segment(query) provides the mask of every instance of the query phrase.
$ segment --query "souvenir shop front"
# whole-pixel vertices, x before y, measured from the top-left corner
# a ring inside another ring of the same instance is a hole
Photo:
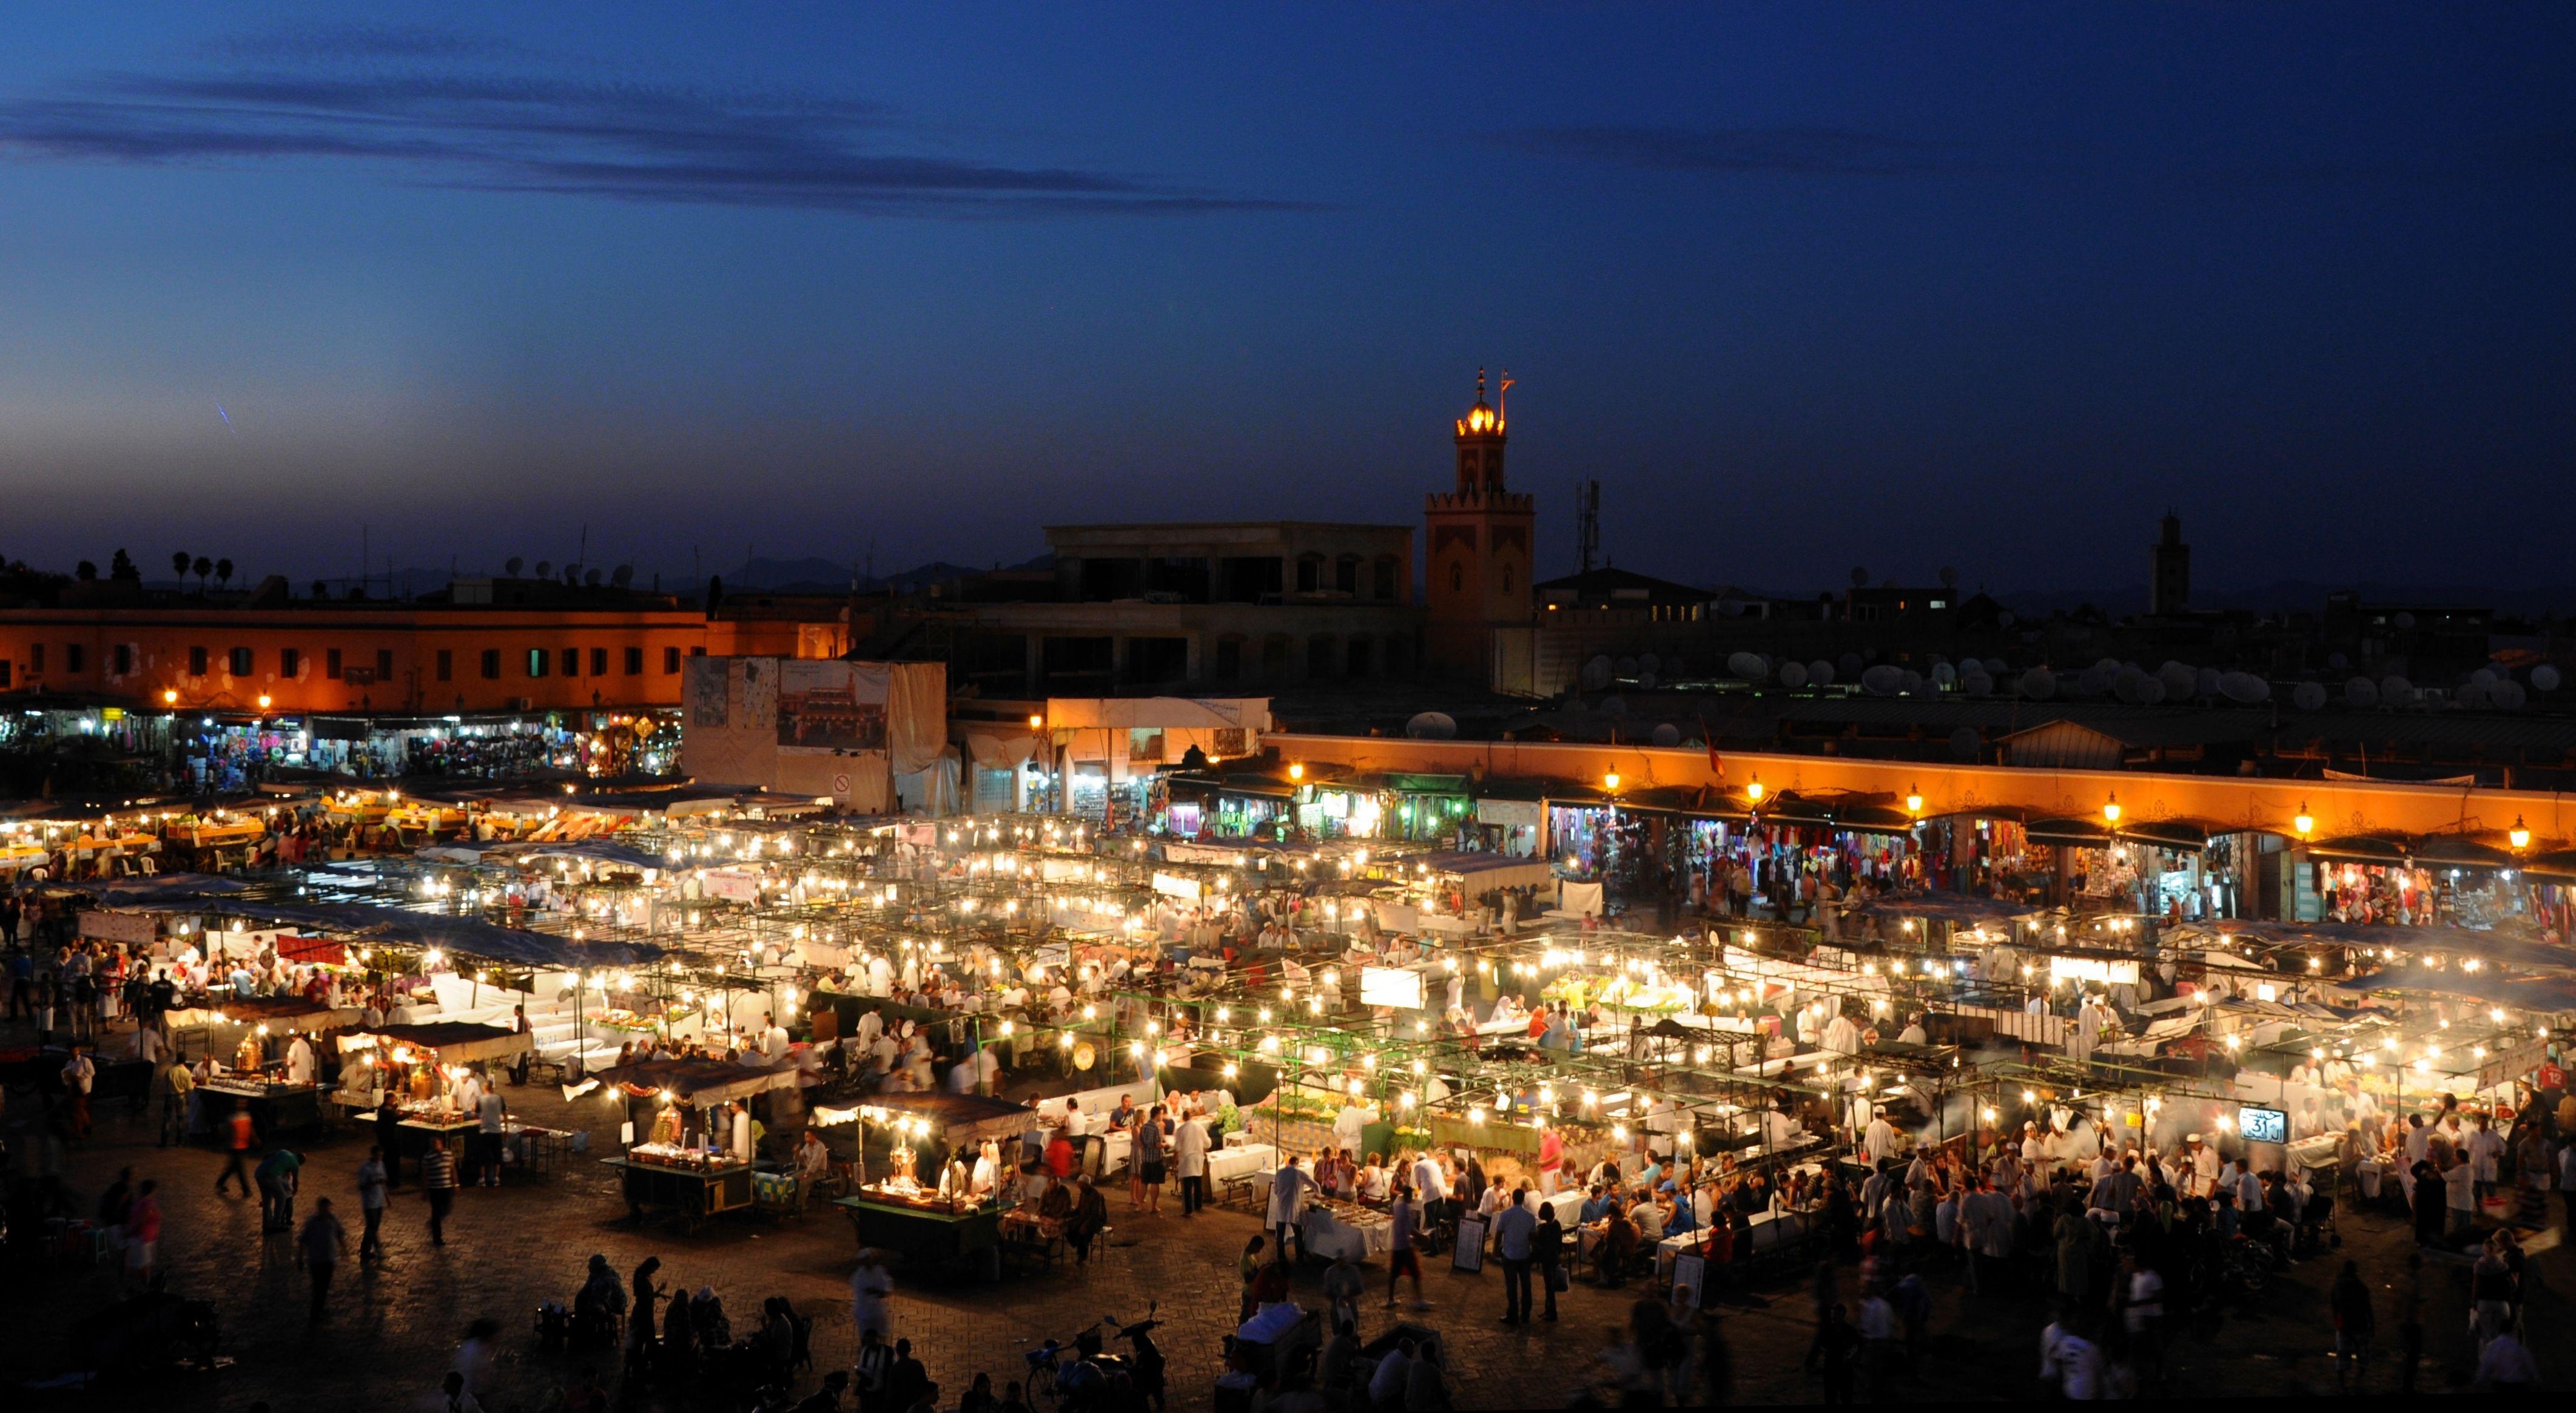
[[[1917,830],[1924,883],[1931,890],[2022,899],[2046,897],[2053,875],[2054,859],[2045,847],[2033,847],[2019,818],[1993,814],[1961,814],[1924,819]]]
[[[2025,828],[2030,843],[2053,846],[2061,853],[2056,875],[2063,884],[2067,905],[2076,911],[2200,920],[2210,916],[2209,876],[2204,863],[2209,837],[2196,826],[2180,822],[2136,824],[2113,831],[2090,820],[2035,820]]]
[[[2320,841],[2305,848],[2297,920],[2409,926],[2450,925],[2483,929],[2532,916],[2536,908],[2559,912],[2567,888],[2561,882],[2527,875],[2509,852],[2469,840],[2437,837],[2410,842],[2387,837],[2364,836]]]
[[[1393,803],[1381,830],[1381,837],[1425,842],[1444,848],[1482,847],[1478,802],[1468,794],[1466,778],[1456,775],[1397,773],[1385,776],[1385,786]],[[1529,848],[1522,850],[1521,857],[1534,852],[1534,826]],[[1535,810],[1530,823],[1535,825]]]
[[[1382,837],[1390,821],[1387,799],[1371,781],[1324,781],[1298,786],[1292,802],[1291,818],[1305,837],[1321,839]]]
[[[1178,772],[1151,778],[1148,817],[1159,821],[1163,832],[1178,839],[1272,839],[1295,826],[1297,788],[1263,777]],[[1075,813],[1090,813],[1082,807],[1082,777],[1076,776]]]

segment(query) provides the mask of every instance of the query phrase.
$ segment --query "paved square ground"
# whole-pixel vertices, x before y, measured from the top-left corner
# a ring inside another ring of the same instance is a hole
[[[306,1286],[286,1237],[261,1234],[256,1202],[212,1193],[221,1158],[207,1149],[156,1149],[153,1121],[107,1107],[92,1138],[69,1153],[67,1183],[84,1210],[121,1165],[162,1181],[168,1222],[163,1247],[170,1289],[218,1306],[231,1368],[144,1385],[158,1407],[241,1409],[263,1399],[280,1413],[425,1407],[464,1324],[483,1316],[504,1330],[493,1411],[544,1409],[589,1358],[538,1355],[531,1332],[534,1307],[547,1298],[569,1299],[592,1252],[605,1253],[622,1277],[648,1253],[663,1258],[662,1279],[674,1290],[713,1285],[740,1327],[774,1293],[815,1317],[818,1368],[847,1367],[855,1348],[845,1285],[857,1243],[836,1212],[783,1223],[722,1218],[694,1234],[628,1224],[609,1171],[585,1157],[555,1180],[460,1191],[445,1249],[428,1245],[425,1203],[415,1185],[400,1190],[386,1228],[389,1259],[379,1268],[343,1267],[327,1322],[307,1325]],[[1123,1191],[1111,1192],[1113,1232],[1093,1261],[986,1285],[946,1284],[899,1274],[894,1316],[952,1405],[977,1370],[1014,1378],[1020,1350],[1111,1315],[1131,1320],[1160,1300],[1173,1408],[1206,1407],[1239,1296],[1233,1259],[1257,1226],[1253,1215],[1221,1209],[1184,1222],[1173,1194],[1161,1219],[1125,1217]],[[1605,1372],[1594,1360],[1634,1298],[1578,1287],[1561,1300],[1562,1321],[1521,1331],[1502,1327],[1500,1273],[1456,1274],[1441,1260],[1429,1273],[1430,1313],[1401,1312],[1444,1332],[1458,1407],[1561,1407]],[[2259,1309],[2213,1317],[2173,1331],[2171,1393],[2222,1397],[2333,1391],[2323,1293],[2336,1264],[2319,1258],[2279,1277]],[[1966,1296],[1947,1273],[1936,1275],[1930,1345],[1917,1376],[1892,1392],[1914,1399],[2031,1398],[2042,1304],[2028,1296]],[[48,1272],[12,1271],[0,1295],[8,1335],[0,1375],[21,1383],[64,1373],[66,1326],[111,1300],[111,1268],[80,1261]],[[1803,1281],[1729,1302],[1722,1315],[1741,1401],[1814,1402],[1822,1386],[1800,1368],[1814,1325]],[[2465,1337],[2466,1269],[2442,1264],[2428,1272],[2429,1390],[2463,1382],[2473,1354]],[[2411,1245],[2402,1220],[2377,1211],[2344,1217],[2345,1243],[2382,1295],[2382,1349],[2396,1345],[2391,1286]],[[354,1171],[366,1142],[355,1134],[314,1141],[299,1216],[327,1194],[355,1227]],[[2557,1385],[2576,1377],[2576,1355],[2560,1342],[2566,1302],[2546,1288],[2534,1293],[2528,1320],[2545,1374]],[[533,1087],[506,1091],[520,1118],[550,1125],[604,1122],[603,1107]],[[2539,1286],[2568,1288],[2569,1255],[2557,1247],[2535,1257]],[[706,1407],[695,1399],[649,1389],[628,1391],[635,1406]],[[2369,1379],[2372,1391],[2395,1391],[2392,1363],[2384,1357]],[[1300,1302],[1321,1304],[1319,1268],[1300,1277]],[[1366,1335],[1394,1316],[1369,1302]],[[613,1130],[594,1133],[595,1154],[612,1151]],[[13,1126],[29,1097],[13,1094]]]

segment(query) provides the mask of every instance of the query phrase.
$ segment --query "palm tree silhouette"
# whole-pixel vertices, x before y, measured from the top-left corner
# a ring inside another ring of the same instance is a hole
[[[227,585],[234,572],[234,567],[229,558],[217,560],[215,567],[217,581]]]
[[[172,557],[173,572],[182,580],[189,574],[191,563],[191,556],[185,550],[174,553]]]
[[[201,581],[201,595],[204,590],[206,580],[213,571],[214,565],[210,559],[202,555],[195,558],[191,566],[192,570]]]

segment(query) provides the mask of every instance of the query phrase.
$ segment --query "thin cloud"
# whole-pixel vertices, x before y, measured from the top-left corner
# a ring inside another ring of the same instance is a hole
[[[1755,127],[1716,129],[1594,125],[1521,130],[1496,139],[1509,147],[1539,155],[1575,158],[1658,171],[1880,177],[1908,175],[1932,170],[1950,155],[1947,147],[1830,127]]]
[[[493,51],[426,31],[326,30],[241,42],[262,63],[222,73],[98,75],[55,95],[0,101],[0,155],[26,160],[169,164],[288,160],[375,163],[407,182],[455,189],[552,194],[644,202],[935,215],[1078,213],[1166,214],[1294,207],[1291,203],[1210,193],[1113,172],[885,150],[894,115],[880,104],[807,94],[707,89],[643,81],[591,82],[407,62],[482,57]]]

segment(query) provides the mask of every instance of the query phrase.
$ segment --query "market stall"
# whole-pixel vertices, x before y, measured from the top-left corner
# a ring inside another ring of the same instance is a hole
[[[793,1065],[754,1067],[724,1060],[646,1060],[601,1071],[596,1077],[611,1094],[625,1097],[628,1117],[621,1129],[622,1156],[600,1160],[618,1174],[631,1217],[640,1223],[648,1210],[670,1210],[691,1228],[708,1216],[752,1208],[761,1202],[755,1176],[778,1171],[760,1160],[752,1140],[751,1102],[774,1090],[793,1090],[798,1072]],[[640,1105],[651,1116],[640,1142],[635,1117]]]

